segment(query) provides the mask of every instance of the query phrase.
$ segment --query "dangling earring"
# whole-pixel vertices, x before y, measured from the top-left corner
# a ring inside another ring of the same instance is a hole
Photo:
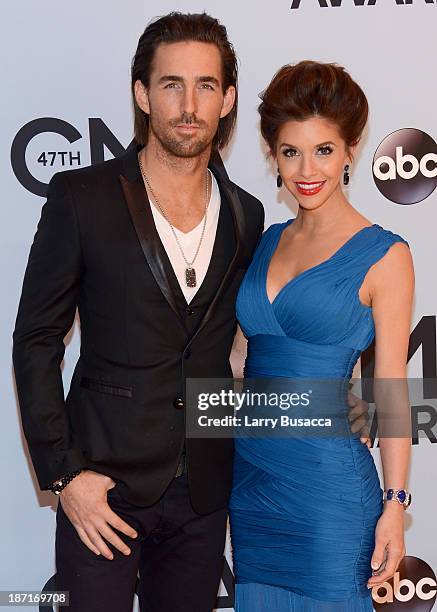
[[[343,182],[345,186],[349,185],[350,178],[349,171],[349,169],[350,167],[349,164],[345,165],[344,170]]]
[[[283,180],[279,172],[279,168],[278,167],[277,182],[277,186],[279,190],[281,188],[283,184]]]

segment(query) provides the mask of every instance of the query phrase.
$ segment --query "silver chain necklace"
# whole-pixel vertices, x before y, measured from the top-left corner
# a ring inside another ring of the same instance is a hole
[[[186,265],[185,274],[185,281],[188,288],[196,287],[197,283],[196,270],[192,267],[199,253],[201,246],[204,237],[207,219],[207,213],[209,198],[208,170],[206,174],[206,198],[204,220],[201,234],[197,249],[193,258],[190,263],[186,257],[179,240],[174,227],[158,200],[144,171],[141,160],[140,155],[138,155],[138,158],[141,174],[146,184],[152,195],[155,202],[164,218],[168,222],[176,242]]]

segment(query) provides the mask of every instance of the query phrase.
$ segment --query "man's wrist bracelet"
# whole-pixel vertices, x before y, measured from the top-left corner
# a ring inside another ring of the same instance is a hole
[[[72,472],[64,476],[60,479],[49,486],[49,490],[51,490],[55,495],[59,495],[62,491],[76,476],[80,474],[82,470],[80,469]]]

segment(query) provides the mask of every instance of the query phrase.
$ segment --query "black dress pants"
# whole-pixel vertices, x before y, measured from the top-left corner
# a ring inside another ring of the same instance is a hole
[[[123,499],[115,487],[108,492],[108,503],[112,510],[138,531],[138,536],[135,540],[117,532],[131,549],[131,555],[125,556],[106,541],[114,556],[113,561],[95,554],[82,543],[74,527],[65,514],[59,501],[57,512],[56,545],[56,589],[70,592],[70,606],[64,609],[69,612],[132,612],[134,594],[137,590],[141,612],[210,612],[214,609],[223,568],[227,510],[223,509],[207,515],[197,515],[191,507],[186,474],[174,479],[161,499],[151,507],[140,507],[130,504]]]

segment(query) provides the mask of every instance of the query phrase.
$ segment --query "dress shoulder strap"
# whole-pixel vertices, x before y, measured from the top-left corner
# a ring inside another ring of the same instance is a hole
[[[354,284],[360,285],[371,266],[377,263],[388,251],[393,245],[399,242],[403,243],[409,246],[407,241],[401,236],[378,225],[374,225],[360,235],[358,240],[348,249],[341,256],[338,261],[337,272],[338,277],[337,284],[354,279]]]

